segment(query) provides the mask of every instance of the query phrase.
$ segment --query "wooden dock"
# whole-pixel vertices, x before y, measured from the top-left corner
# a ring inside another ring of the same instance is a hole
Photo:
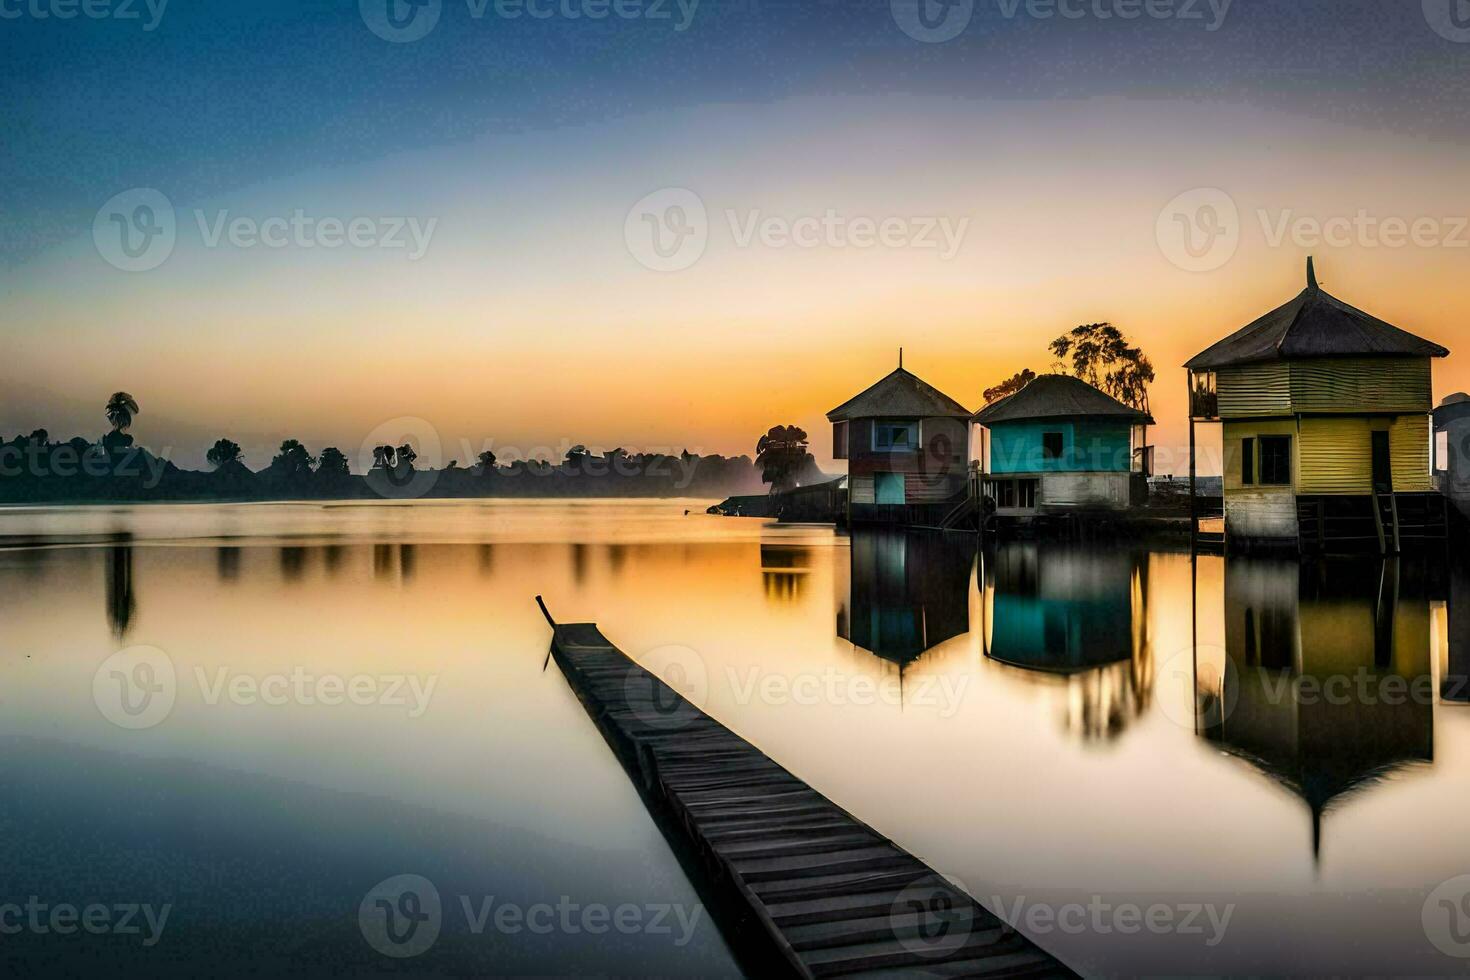
[[[742,964],[804,977],[854,976],[1001,977],[1074,976],[1069,970],[926,865],[810,787],[615,648],[592,623],[558,624],[546,613],[554,632],[550,654],[633,780]]]

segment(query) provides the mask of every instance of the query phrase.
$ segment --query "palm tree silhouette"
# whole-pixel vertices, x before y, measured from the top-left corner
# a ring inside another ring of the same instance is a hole
[[[129,393],[120,391],[113,393],[105,407],[105,416],[115,431],[121,432],[130,426],[134,415],[140,413],[138,403]]]

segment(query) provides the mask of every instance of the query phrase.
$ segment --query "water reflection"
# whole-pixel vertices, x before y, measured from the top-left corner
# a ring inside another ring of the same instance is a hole
[[[1441,697],[1447,701],[1470,704],[1470,569],[1457,560],[1449,570],[1446,621],[1448,658],[1441,686]]]
[[[1270,776],[1304,800],[1310,813],[1314,856],[1320,853],[1323,817],[1347,795],[1374,785],[1396,770],[1433,762],[1433,691],[1431,671],[1430,608],[1422,568],[1398,561],[1299,563],[1231,558],[1224,566],[1225,646],[1222,657],[1201,651],[1196,680],[1200,736]]]
[[[307,554],[307,549],[299,546],[288,546],[279,548],[279,562],[282,579],[287,582],[299,581],[304,573]]]
[[[125,637],[137,608],[133,579],[134,554],[130,534],[124,532],[117,536],[120,543],[107,548],[106,570],[107,618],[114,637],[119,640]]]
[[[1000,544],[985,557],[985,575],[987,623],[982,638],[985,656],[1067,687],[1065,728],[1084,740],[1115,739],[1150,703],[1154,672],[1147,610],[1148,556],[1124,551],[1099,551],[1060,543],[1010,542]]]
[[[241,548],[232,546],[222,546],[216,549],[216,569],[219,580],[229,582],[238,581],[240,569]]]
[[[845,584],[839,578],[835,631],[844,639],[902,667],[933,646],[969,631],[969,592],[975,557],[974,539],[967,535],[930,532],[857,529],[852,533],[850,547],[850,576]]]
[[[762,581],[765,594],[768,600],[777,603],[793,603],[803,598],[811,575],[814,555],[812,548],[800,545],[763,543],[760,547]]]

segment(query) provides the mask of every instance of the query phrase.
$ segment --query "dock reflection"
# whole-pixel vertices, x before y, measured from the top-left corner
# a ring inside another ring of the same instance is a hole
[[[123,532],[115,535],[117,543],[107,548],[105,569],[106,601],[106,616],[113,635],[118,640],[126,638],[137,608],[137,601],[134,586],[134,552],[131,533]]]
[[[986,626],[982,632],[984,655],[995,662],[1031,673],[1039,681],[1067,688],[1065,727],[1078,737],[1088,741],[1116,738],[1150,704],[1154,671],[1149,633],[1147,556],[1122,550],[1105,551],[1063,543],[1005,542],[986,552],[983,577]]]
[[[839,582],[836,604],[836,632],[841,638],[903,668],[932,647],[969,631],[969,591],[976,553],[974,539],[966,534],[857,528],[851,535],[849,576],[845,584]]]
[[[1434,687],[1431,668],[1431,612],[1423,568],[1400,560],[1297,562],[1234,558],[1226,561],[1224,581],[1225,642],[1222,663],[1203,658],[1196,671],[1198,735],[1288,788],[1306,804],[1310,816],[1314,857],[1320,855],[1324,816],[1351,795],[1368,789],[1395,771],[1433,763]]]

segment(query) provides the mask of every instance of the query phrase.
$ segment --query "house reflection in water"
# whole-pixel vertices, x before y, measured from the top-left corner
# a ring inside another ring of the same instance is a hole
[[[1447,702],[1470,703],[1470,570],[1461,561],[1454,561],[1448,571],[1446,622],[1447,661],[1441,684],[1441,698]]]
[[[777,603],[789,603],[796,602],[803,598],[810,579],[812,564],[812,549],[806,546],[783,544],[760,544],[762,581],[767,600]]]
[[[975,557],[975,538],[963,534],[866,528],[854,528],[850,543],[850,575],[844,589],[840,575],[836,608],[836,633],[850,642],[904,668],[926,650],[969,631],[969,592]]]
[[[1067,729],[1087,740],[1114,738],[1148,705],[1152,689],[1153,665],[1147,611],[1147,556],[1122,550],[1096,550],[1058,543],[1006,542],[986,554],[984,653],[992,660],[1031,672],[1037,679],[1067,687]]]
[[[1396,559],[1382,561],[1298,563],[1231,558],[1225,566],[1225,647],[1222,662],[1201,660],[1196,678],[1201,736],[1266,773],[1303,799],[1309,809],[1314,857],[1320,853],[1323,816],[1346,795],[1373,785],[1396,770],[1433,761],[1433,691],[1431,672],[1430,605],[1421,569]]]

